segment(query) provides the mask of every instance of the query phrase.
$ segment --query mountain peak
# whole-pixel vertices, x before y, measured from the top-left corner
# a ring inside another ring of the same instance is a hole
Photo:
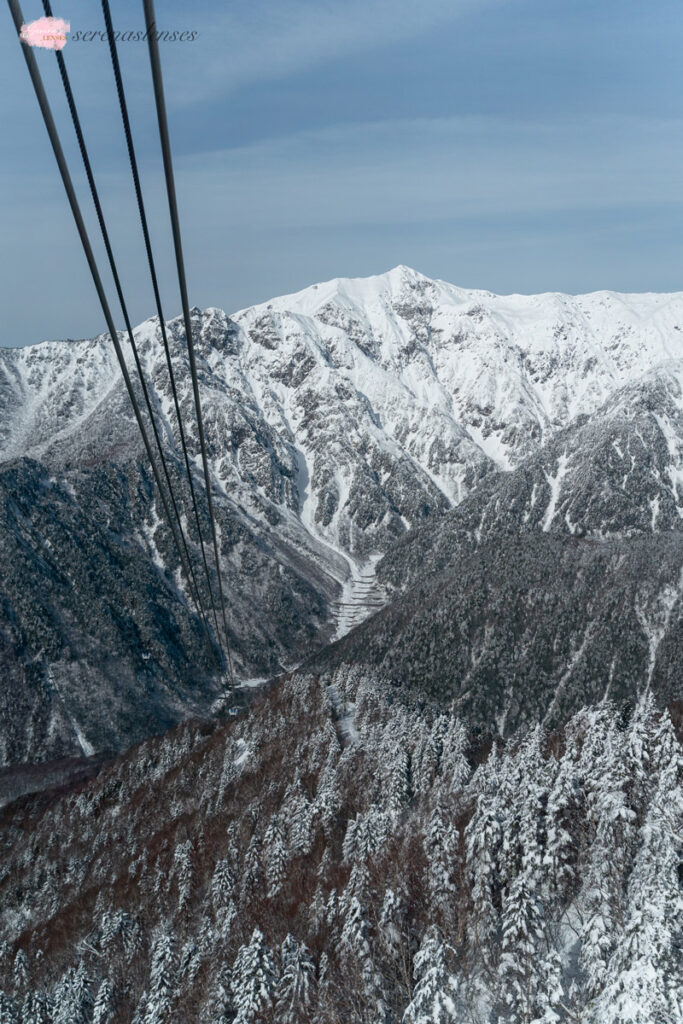
[[[406,281],[432,281],[427,276],[416,270],[404,264],[400,264],[386,272],[383,276],[392,279],[398,279]]]
[[[232,650],[239,678],[263,677],[306,657],[314,644],[342,634],[385,597],[373,580],[377,559],[410,533],[435,521],[453,505],[470,510],[465,539],[485,536],[497,507],[543,535],[563,531],[580,542],[579,530],[666,532],[683,522],[683,403],[677,381],[683,365],[683,295],[498,296],[459,288],[401,265],[372,278],[339,278],[228,316],[216,308],[192,311],[217,516],[231,586]],[[80,704],[83,667],[105,695],[113,692],[109,666],[113,648],[133,689],[111,735],[120,743],[139,738],[137,721],[171,721],[190,692],[186,667],[199,657],[191,641],[184,656],[151,667],[130,645],[128,620],[105,611],[154,586],[155,600],[190,627],[186,612],[170,603],[168,580],[158,572],[173,556],[145,478],[141,447],[110,339],[104,334],[90,341],[0,351],[0,529],[5,583],[0,610],[0,635],[18,637],[10,690],[25,694],[23,634],[33,630],[29,656],[41,663],[53,635],[65,638],[39,688],[15,702],[19,718],[34,701],[45,714],[42,734],[22,720],[20,748],[53,756],[73,750],[68,716],[51,726],[53,685],[91,746],[109,743],[94,712]],[[154,407],[159,409],[161,432],[178,449],[173,397],[157,318],[136,329]],[[177,385],[192,460],[199,447],[182,317],[169,321]],[[166,652],[168,637],[161,616],[142,620],[142,650]],[[24,523],[30,521],[55,551],[55,563],[25,543]],[[106,650],[87,646],[95,606],[107,639]],[[173,681],[150,709],[147,672]],[[57,571],[57,556],[82,567],[77,589]],[[121,556],[110,522],[126,540],[126,578],[110,577]],[[56,618],[57,589],[73,627]],[[87,650],[74,668],[61,650]],[[514,471],[534,458],[535,476]],[[17,492],[26,496],[22,513],[15,511]],[[481,487],[488,478],[493,496],[490,504]],[[462,544],[439,549],[446,559]],[[27,579],[34,581],[30,603],[25,597]],[[17,486],[16,460],[24,476]]]

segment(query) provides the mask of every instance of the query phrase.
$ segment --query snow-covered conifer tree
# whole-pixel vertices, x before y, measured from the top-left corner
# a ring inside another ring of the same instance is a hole
[[[229,972],[223,968],[214,984],[213,989],[206,1010],[206,1019],[209,1024],[232,1024],[235,1014],[230,986],[230,979]]]
[[[402,1024],[457,1024],[458,1020],[456,1009],[457,981],[448,964],[449,952],[436,929],[432,928],[426,934],[415,957],[413,970],[415,981],[415,986],[411,1000],[402,1017]]]
[[[308,909],[308,921],[309,925],[308,936],[309,941],[313,941],[317,936],[326,918],[326,900],[324,890],[322,884],[318,882],[313,897]]]
[[[325,835],[329,838],[331,828],[342,803],[337,784],[336,773],[338,761],[338,753],[334,746],[330,746],[324,767],[319,775],[315,801],[315,813]],[[332,733],[331,740],[336,746],[336,735],[330,723]]]
[[[342,960],[349,975],[356,1003],[375,1008],[377,1017],[381,1020],[385,1004],[384,981],[374,962],[370,938],[370,929],[366,909],[355,895],[350,901],[345,913],[340,941],[340,952]]]
[[[29,985],[29,965],[28,958],[25,951],[20,948],[17,952],[14,959],[13,975],[14,991],[16,997],[20,998],[26,991]]]
[[[628,885],[628,898],[625,924],[617,939],[615,951],[606,967],[604,988],[598,992],[590,1010],[590,1024],[641,1024],[644,1020],[672,1024],[683,1019],[683,976],[681,972],[681,939],[683,935],[683,898],[678,877],[683,819],[683,760],[676,749],[672,747],[669,761],[661,767],[657,787],[647,815],[639,834],[639,846]]]
[[[171,1020],[171,1006],[175,992],[177,972],[175,942],[172,932],[166,926],[157,935],[153,943],[150,972],[149,991],[144,1019],[146,1024],[168,1024]]]
[[[561,994],[559,961],[554,952],[548,956],[543,923],[543,912],[538,889],[538,878],[535,870],[533,866],[524,868],[514,880],[504,898],[503,913],[503,950],[500,966],[502,999],[509,1008],[511,1024],[529,1024],[542,1021],[551,1024],[553,1013]]]
[[[112,1015],[113,1003],[113,988],[109,979],[105,977],[99,986],[93,1009],[93,1024],[109,1024]]]
[[[234,876],[229,862],[225,857],[217,861],[211,881],[210,887],[211,899],[213,904],[214,910],[217,914],[224,910],[229,904],[234,892]]]
[[[377,934],[377,941],[382,957],[385,973],[389,978],[390,987],[399,999],[403,993],[402,1005],[406,1004],[410,997],[413,985],[412,976],[412,939],[410,923],[409,896],[405,893],[389,887],[385,893],[380,913]]]
[[[281,827],[278,815],[273,815],[264,836],[264,855],[267,893],[270,898],[277,896],[281,891],[286,877],[288,858],[288,852],[286,847],[284,831]]]
[[[413,760],[413,781],[415,792],[423,796],[428,793],[434,782],[439,766],[439,758],[430,732],[424,730],[420,736],[419,741]]]
[[[53,1014],[54,1024],[90,1024],[93,1003],[91,986],[91,982],[82,960],[76,969],[72,967],[67,969],[55,989]]]
[[[366,862],[359,862],[354,864],[340,900],[340,911],[345,917],[349,914],[352,903],[356,901],[360,904],[365,905],[369,902],[370,892],[370,876]]]
[[[184,944],[180,954],[178,966],[178,977],[181,984],[187,986],[191,986],[198,972],[202,962],[202,953],[195,939],[191,937]]]
[[[478,793],[473,814],[465,830],[467,874],[470,882],[473,905],[473,925],[478,945],[484,955],[488,956],[497,937],[499,926],[499,914],[496,904],[496,890],[499,885],[499,878],[497,862],[502,840],[501,816],[495,795],[498,771],[488,764],[478,771],[476,779]],[[493,752],[489,761],[494,757]]]
[[[183,842],[177,845],[174,852],[174,873],[177,880],[178,892],[178,908],[181,913],[185,910],[192,896],[193,873],[192,862],[193,844],[189,838]]]
[[[396,744],[391,753],[387,783],[388,791],[388,809],[391,816],[394,820],[398,819],[409,802],[411,794],[410,765],[410,758],[408,752],[403,745]]]
[[[576,767],[572,757],[566,753],[560,764],[548,797],[546,808],[546,841],[543,855],[544,881],[549,900],[563,900],[575,876],[576,839],[570,830],[571,816],[576,812],[579,801],[579,785]]]
[[[449,719],[442,741],[441,768],[441,773],[451,792],[455,794],[460,793],[470,778],[471,770],[466,758],[468,743],[468,732],[463,722],[453,715]]]
[[[256,1024],[273,1005],[276,983],[273,956],[260,929],[254,929],[250,942],[240,947],[232,967],[231,985],[233,1001],[236,1014],[234,1024]]]
[[[358,856],[358,848],[363,825],[363,816],[361,812],[357,812],[355,818],[348,820],[342,848],[342,853],[344,860],[348,863],[352,863]]]
[[[313,1011],[315,1000],[316,976],[314,963],[305,945],[300,945],[289,933],[283,942],[281,950],[281,971],[276,990],[276,1018],[284,1024],[302,1024]]]
[[[297,779],[296,785],[289,788],[283,811],[284,816],[289,826],[288,842],[293,852],[298,855],[306,855],[310,852],[313,842],[313,807],[303,791]]]
[[[603,748],[586,777],[587,798],[589,822],[594,830],[594,840],[590,848],[590,859],[584,868],[582,945],[581,950],[581,965],[586,974],[588,994],[595,996],[606,982],[608,961],[614,949],[618,933],[624,918],[623,898],[625,877],[635,837],[635,813],[629,803],[629,765],[622,735],[613,724],[609,730]]]
[[[431,900],[434,906],[443,906],[454,898],[457,891],[454,876],[457,868],[458,852],[458,831],[444,815],[441,805],[437,803],[429,816],[424,843],[428,857],[427,882]]]
[[[24,999],[21,1016],[21,1024],[51,1024],[52,1019],[49,1010],[48,1000],[44,992],[39,990],[36,990],[28,993]]]

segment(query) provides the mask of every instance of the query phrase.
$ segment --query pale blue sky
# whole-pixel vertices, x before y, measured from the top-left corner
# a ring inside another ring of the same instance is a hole
[[[419,0],[230,0],[226,3],[157,1],[159,28],[198,31],[196,42],[161,43],[192,303],[235,309],[327,278],[383,272],[400,262],[461,285],[501,291],[673,290],[683,288],[683,71],[683,20],[677,0]],[[5,144],[0,157],[0,262],[3,315],[0,344],[24,344],[48,338],[92,336],[104,326],[8,12],[0,42],[0,127]],[[68,42],[65,51],[135,323],[154,312],[105,42]],[[179,311],[145,43],[120,45],[168,316]],[[84,185],[52,53],[38,54],[78,185]],[[99,3],[65,0],[54,12],[80,31],[103,27]],[[115,28],[142,29],[141,3],[111,0]],[[36,0],[23,6],[27,21],[42,14]],[[87,190],[80,193],[97,241]]]

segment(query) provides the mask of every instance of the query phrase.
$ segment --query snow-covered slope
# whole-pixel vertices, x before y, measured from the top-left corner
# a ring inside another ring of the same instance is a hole
[[[666,530],[679,521],[683,504],[683,294],[501,296],[458,288],[399,267],[375,278],[330,281],[229,316],[217,309],[193,310],[233,647],[241,676],[261,676],[301,661],[311,650],[348,629],[386,597],[373,575],[377,560],[410,532],[440,517],[489,480],[495,507],[497,482],[538,458],[527,496],[517,498],[521,516],[541,530],[572,529],[612,533],[631,529]],[[22,564],[37,582],[31,594],[6,583],[4,636],[16,692],[26,685],[26,666],[46,684],[36,665],[51,663],[45,652],[45,621],[68,680],[68,665],[85,657],[76,639],[90,628],[84,613],[66,626],[62,612],[71,599],[66,584],[51,601],[40,591],[56,571],[29,540],[53,527],[49,486],[59,487],[60,529],[49,543],[57,547],[68,526],[75,549],[86,526],[73,510],[85,508],[101,538],[95,551],[109,551],[119,532],[162,580],[162,564],[176,570],[174,555],[153,500],[141,448],[108,338],[55,342],[0,352],[0,492],[3,496],[2,566]],[[153,318],[135,330],[180,487],[183,478],[171,397],[157,323]],[[169,324],[185,419],[191,426],[193,410],[182,324],[178,319]],[[165,642],[152,623],[141,634],[132,608],[111,630],[152,651]],[[610,456],[587,471],[584,454],[608,435]],[[59,697],[89,743],[80,703],[69,706],[68,682],[62,682]],[[19,512],[11,490],[20,477],[31,497]],[[613,495],[633,507],[631,521],[613,513]],[[128,658],[128,641],[120,639],[115,658]],[[92,604],[98,599],[91,555]],[[189,616],[175,596],[177,615]],[[88,574],[86,560],[72,571]]]
[[[393,477],[409,472],[427,494],[435,487],[451,502],[458,502],[486,468],[511,468],[576,416],[593,413],[611,396],[668,362],[683,373],[683,294],[621,295],[605,291],[586,295],[497,296],[433,281],[403,266],[388,273],[367,279],[339,279],[227,316],[221,310],[194,311],[204,363],[204,400],[213,434],[215,479],[224,485],[250,477],[264,498],[291,506],[302,523],[347,552],[364,551],[370,544],[365,526],[354,532],[356,488],[369,484],[358,463],[365,462],[387,492],[379,503],[389,525],[401,533],[418,509],[391,507]],[[0,386],[4,408],[0,459],[22,456],[51,459],[83,450],[106,435],[118,441],[120,414],[130,421],[110,344],[105,336],[94,341],[49,343],[0,353]],[[164,417],[173,430],[173,418],[156,322],[152,318],[136,330]],[[176,352],[184,379],[184,407],[191,413],[181,322],[173,321]],[[269,477],[291,473],[291,488]],[[371,524],[381,533],[381,516]]]
[[[588,295],[496,296],[488,292],[465,290],[427,278],[402,266],[387,274],[370,279],[336,280],[237,314],[235,320],[262,346],[277,340],[277,355],[263,361],[273,367],[288,353],[311,354],[322,371],[314,374],[315,384],[341,375],[370,400],[385,432],[431,470],[451,499],[460,496],[460,474],[448,457],[446,439],[457,445],[464,433],[503,469],[517,463],[548,433],[579,415],[595,411],[613,393],[662,363],[683,358],[683,295],[620,295],[604,291]],[[447,452],[439,451],[437,441],[443,441]]]

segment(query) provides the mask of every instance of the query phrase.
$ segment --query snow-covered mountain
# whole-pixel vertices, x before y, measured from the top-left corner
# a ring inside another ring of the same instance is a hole
[[[367,515],[356,525],[357,490],[386,490],[370,533],[383,533],[382,525],[402,531],[419,510],[388,507],[398,477],[406,469],[426,493],[436,488],[452,503],[460,501],[480,472],[493,468],[510,469],[578,415],[591,414],[622,389],[669,363],[673,374],[683,375],[683,294],[619,295],[605,291],[587,295],[497,296],[433,281],[403,266],[376,278],[330,281],[240,312],[230,319],[221,310],[194,311],[204,363],[203,388],[214,448],[213,468],[217,485],[249,480],[267,501],[292,506],[304,525],[349,555],[369,548]],[[139,446],[110,343],[105,336],[91,341],[50,343],[2,352],[4,418],[1,459],[22,456],[61,463],[122,432],[119,420],[130,427],[116,443]],[[171,434],[173,419],[156,319],[148,320],[135,331]],[[171,322],[184,385],[184,408],[191,413],[182,324]],[[284,472],[290,474],[291,488],[277,486]],[[358,462],[368,463],[371,472],[363,476]]]
[[[439,537],[435,522],[484,488],[487,510],[471,528],[484,534],[491,514],[545,532],[623,536],[637,532],[679,532],[683,510],[683,294],[501,296],[458,288],[401,267],[374,278],[332,281],[228,316],[220,310],[193,311],[235,661],[241,678],[264,676],[296,664],[355,623],[403,585],[388,573],[377,579],[376,562],[409,535]],[[4,760],[51,755],[82,747],[120,746],[216,698],[216,687],[201,659],[196,624],[183,602],[175,558],[157,506],[110,342],[105,336],[91,340],[54,342],[0,352],[0,510],[4,577],[0,624],[9,697],[3,711]],[[135,332],[180,487],[182,470],[158,323],[152,318]],[[197,454],[182,322],[175,319],[169,326],[185,416]],[[106,694],[107,716],[90,706],[91,693]]]

